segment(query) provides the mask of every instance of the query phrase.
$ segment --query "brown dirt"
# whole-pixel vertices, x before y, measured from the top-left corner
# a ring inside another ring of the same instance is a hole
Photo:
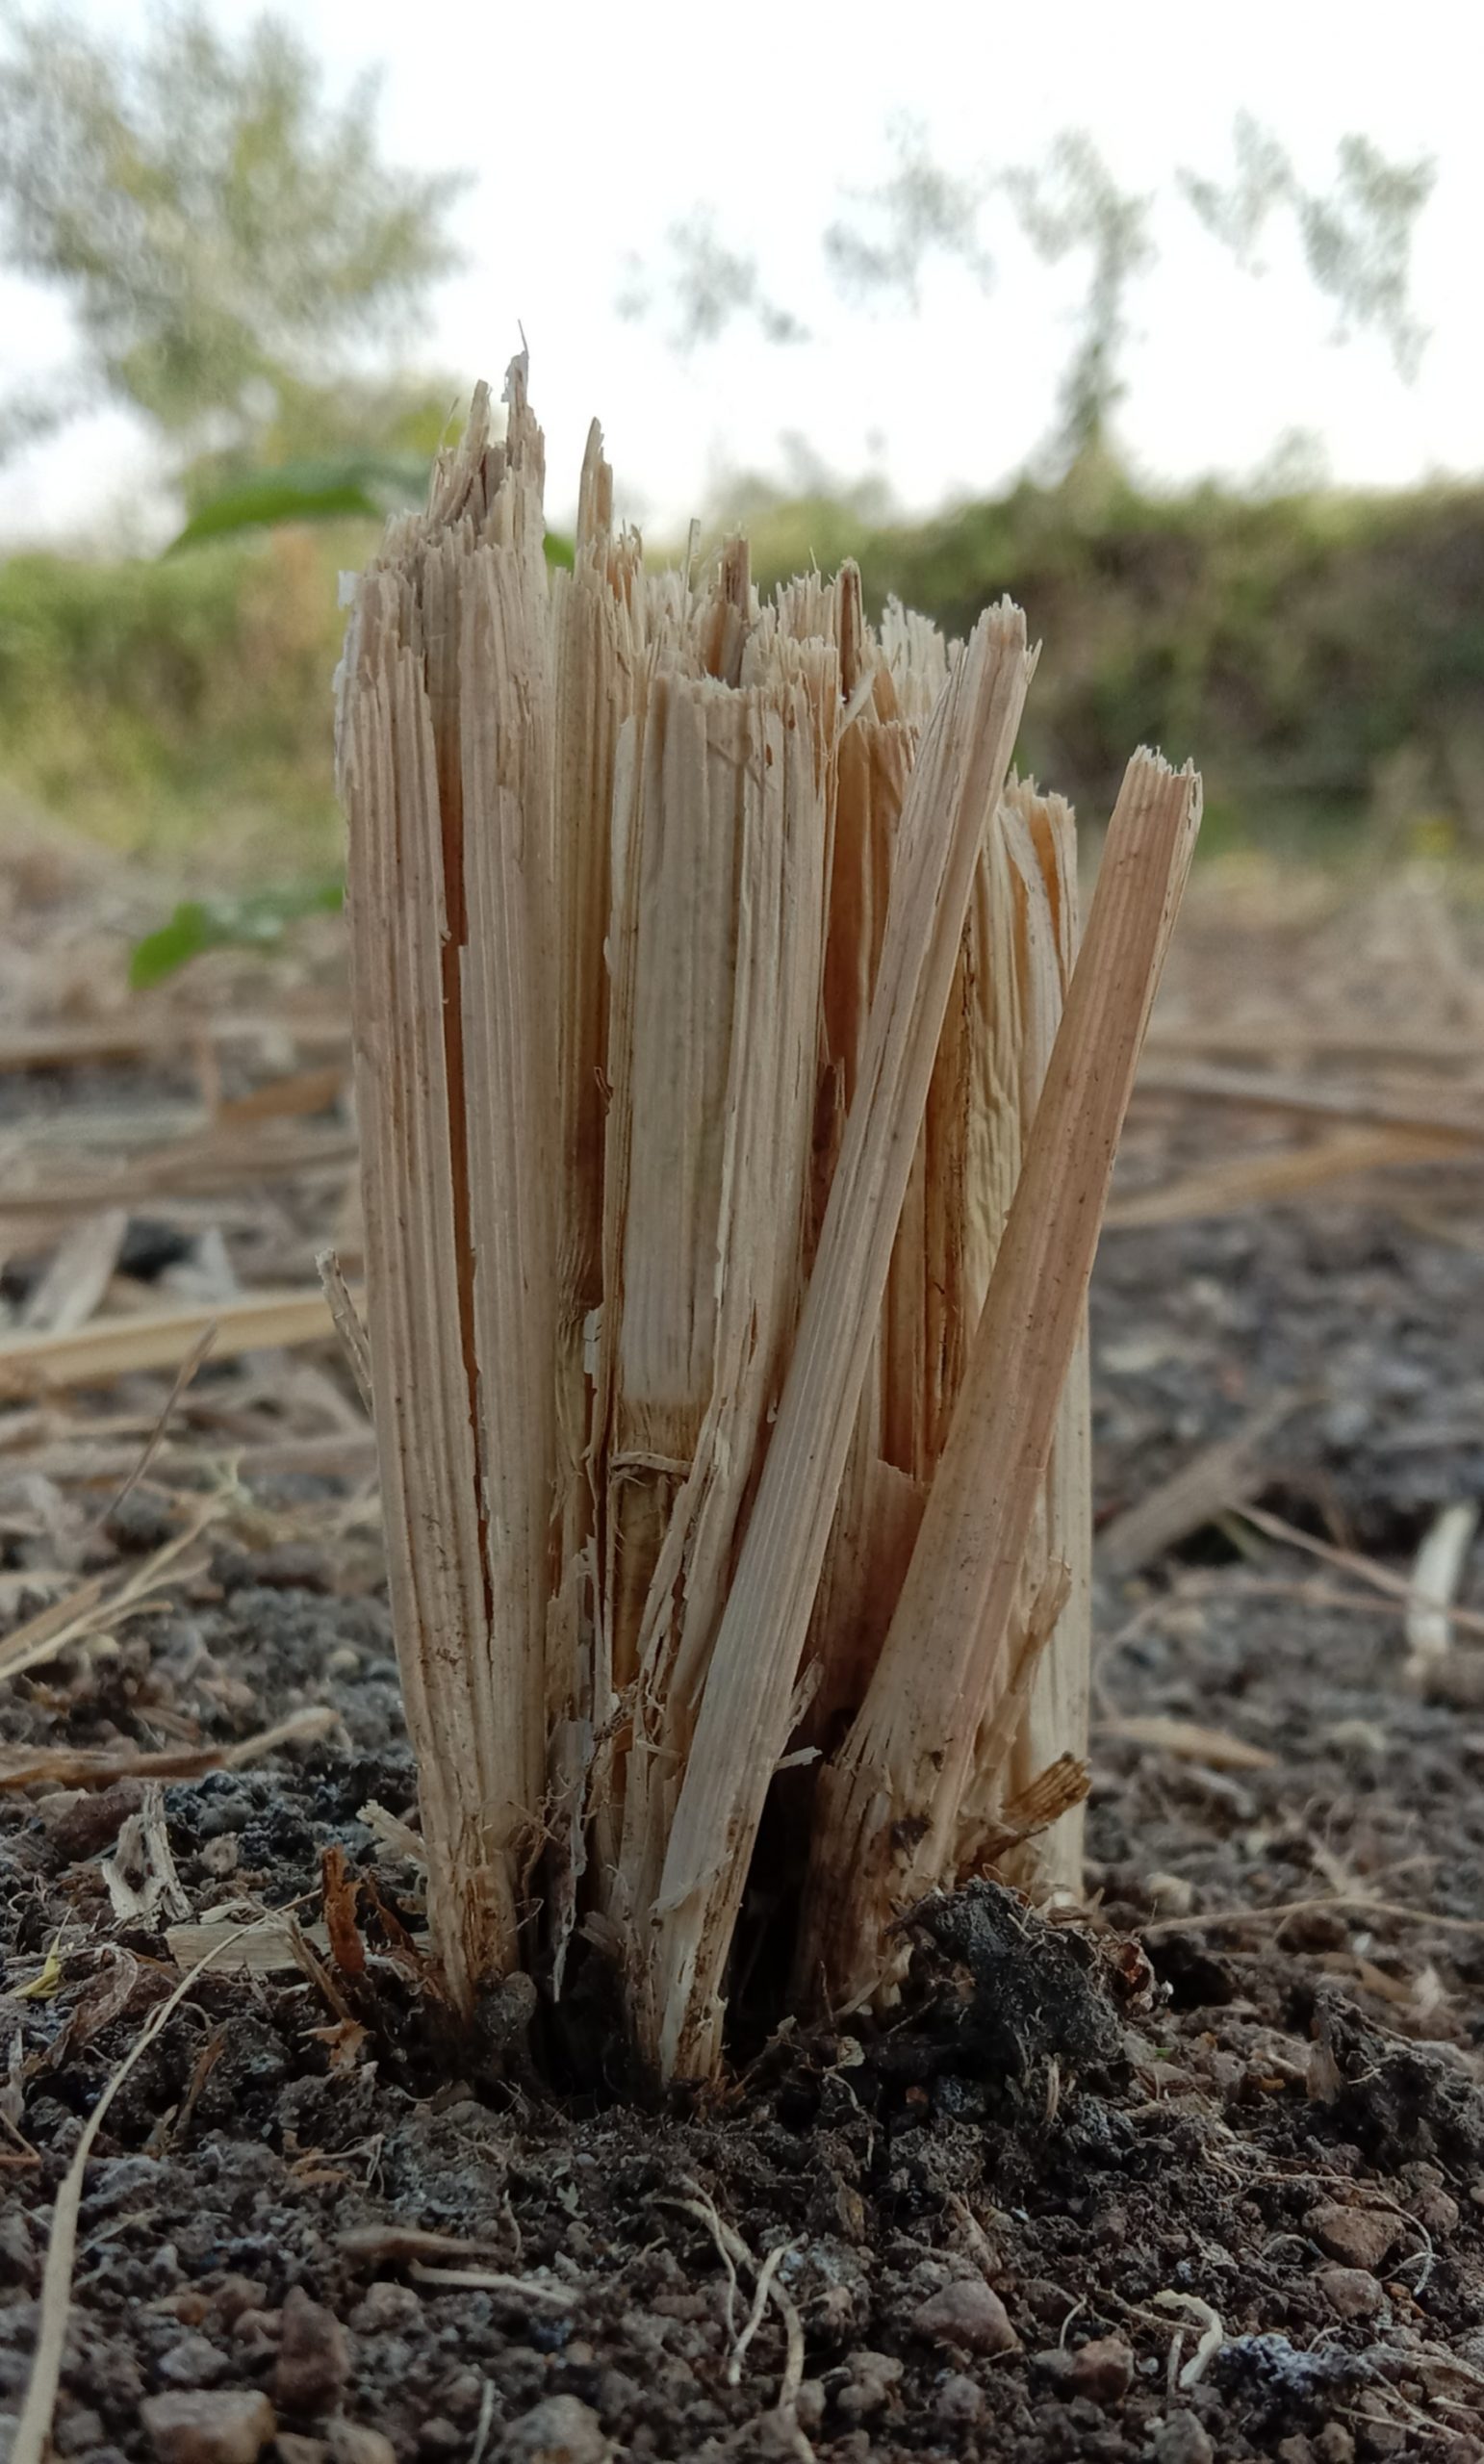
[[[1462,1639],[1424,1696],[1404,1686],[1400,1610],[1358,1580],[1226,1519],[1100,1595],[1087,1912],[1053,1931],[996,1886],[921,1915],[908,2016],[775,2043],[710,2107],[653,2111],[624,2102],[616,2039],[592,1976],[586,2076],[561,2097],[537,2086],[517,2008],[492,2008],[474,2046],[441,2040],[400,1929],[420,1929],[418,1869],[362,1815],[414,1808],[371,1512],[350,1475],[258,1470],[154,1614],[0,1685],[0,1742],[124,1750],[231,1743],[310,1705],[334,1712],[332,1733],[251,1767],[166,1782],[160,1809],[175,1880],[132,1861],[140,1782],[82,1795],[37,1785],[0,1801],[0,2413],[17,2408],[29,2367],[49,2211],[101,2087],[178,1977],[166,1928],[215,1911],[288,1907],[318,1927],[325,1851],[345,1853],[368,1954],[252,1976],[203,1974],[115,2100],[88,2176],[56,2448],[83,2464],[226,2464],[227,2398],[266,2393],[277,2410],[277,2464],[596,2464],[596,2458],[1061,2459],[1328,2464],[1415,2453],[1484,2458],[1484,1657]],[[1099,1517],[1108,1521],[1277,1392],[1293,1407],[1265,1450],[1260,1499],[1305,1530],[1402,1569],[1439,1504],[1484,1492],[1484,1259],[1473,1179],[1447,1219],[1332,1202],[1107,1238],[1094,1295]],[[86,1474],[86,1441],[135,1448],[168,1382],[145,1380],[0,1435],[0,1611],[9,1627],[67,1579],[139,1564],[176,1526],[226,1446],[349,1424],[332,1365],[247,1362],[202,1369],[148,1477],[105,1520],[117,1472]],[[244,1279],[302,1271],[342,1187],[326,1177],[227,1227]],[[180,1094],[179,1073],[105,1067],[5,1088],[7,1118]],[[1227,1151],[1231,1114],[1135,1127],[1125,1187]],[[205,1218],[162,1195],[123,1262],[142,1289]],[[1193,1754],[1119,1731],[1155,1715],[1220,1732]],[[195,2391],[204,2426],[172,2446],[155,2399]],[[419,2259],[410,2229],[478,2246]],[[427,2263],[493,2273],[489,2284],[440,2283]],[[13,1249],[5,1296],[22,1296],[35,1266]]]
[[[1040,1921],[992,1891],[921,1937],[912,2023],[774,2046],[722,2110],[665,2114],[544,2094],[494,2057],[452,2080],[373,1918],[369,1977],[339,1985],[362,2040],[295,1970],[248,1982],[207,1974],[123,2089],[90,2175],[58,2447],[92,2461],[150,2453],[140,2403],[162,2388],[278,2389],[280,2431],[324,2442],[330,2414],[386,2432],[400,2457],[537,2454],[549,2399],[573,2397],[572,2451],[678,2458],[814,2451],[819,2458],[1315,2457],[1484,2451],[1484,1922],[1480,1719],[1402,1691],[1397,1615],[1323,1605],[1306,1561],[1267,1547],[1253,1563],[1210,1530],[1103,1605],[1102,1715],[1160,1712],[1211,1725],[1272,1758],[1234,1771],[1110,1736],[1099,1749],[1089,1838],[1098,1914],[1028,1966],[1019,1938]],[[1398,1555],[1438,1502],[1478,1484],[1477,1450],[1401,1440],[1484,1374],[1480,1259],[1333,1209],[1109,1239],[1097,1304],[1099,1488],[1109,1508],[1137,1496],[1271,1385],[1327,1384],[1277,1444],[1267,1495],[1289,1512]],[[228,1545],[146,1630],[105,1657],[64,1659],[8,1689],[9,1737],[83,1744],[161,1733],[150,1715],[188,1716],[206,1738],[243,1733],[310,1700],[334,1706],[344,1736],[262,1767],[167,1784],[163,1808],[181,1888],[192,1909],[316,1900],[323,1849],[336,1844],[416,1924],[416,1873],[359,1818],[369,1797],[398,1814],[414,1800],[385,1615],[365,1553],[331,1536],[320,1548]],[[160,1923],[115,1920],[99,1862],[140,1793],[11,1803],[4,1842],[16,2131],[0,2230],[0,2388],[23,2385],[48,2208],[91,2100],[169,1979]],[[377,2224],[473,2238],[513,2289],[443,2288],[344,2239]],[[772,2298],[740,2354],[760,2269],[781,2248],[774,2275],[804,2335],[797,2433],[778,2416],[787,2315]],[[322,2368],[281,2374],[295,2288],[349,2332]],[[98,1553],[155,1542],[175,1509],[139,1493]],[[994,2288],[1016,2340],[1004,2351],[963,2296],[936,2298],[958,2281]],[[1298,1904],[1298,1914],[1213,1924],[1213,1911]],[[60,1988],[23,1998],[55,1943]],[[1220,2348],[1188,2385],[1208,2313]],[[1404,1918],[1348,1903],[1370,1897],[1434,1913]]]

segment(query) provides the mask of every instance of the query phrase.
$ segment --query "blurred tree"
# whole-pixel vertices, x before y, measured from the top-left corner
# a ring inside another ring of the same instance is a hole
[[[839,289],[864,302],[895,294],[900,304],[915,312],[920,308],[922,272],[929,258],[936,253],[962,263],[986,289],[993,282],[993,260],[980,244],[978,224],[985,192],[981,179],[954,177],[933,155],[924,129],[908,118],[891,124],[895,166],[888,178],[875,190],[849,193],[853,213],[831,223],[824,235],[825,257]]]
[[[1341,338],[1356,327],[1373,326],[1384,336],[1402,373],[1415,373],[1426,337],[1409,311],[1410,261],[1414,225],[1432,190],[1436,170],[1427,160],[1408,165],[1389,163],[1369,139],[1352,134],[1340,141],[1335,187],[1325,195],[1306,192],[1282,146],[1245,112],[1236,121],[1234,176],[1225,187],[1185,170],[1178,175],[1182,191],[1208,230],[1224,243],[1248,270],[1261,271],[1256,245],[1273,215],[1289,212],[1296,224],[1309,271],[1318,291],[1339,309]]]
[[[74,379],[49,398],[15,399],[0,417],[0,450],[109,398],[127,400],[157,425],[183,464],[209,455],[213,487],[235,466],[278,459],[339,441],[427,445],[448,407],[426,384],[366,381],[357,346],[396,345],[409,331],[432,283],[456,261],[445,224],[461,174],[418,175],[387,166],[377,149],[375,77],[363,78],[339,105],[326,98],[318,63],[286,24],[262,16],[234,44],[196,7],[163,13],[138,47],[96,35],[66,15],[5,13],[8,48],[0,58],[0,248],[11,269],[59,288],[72,309],[82,348]]]
[[[1155,198],[1123,191],[1087,133],[1071,129],[1053,139],[1037,165],[956,174],[940,164],[921,124],[901,118],[888,128],[889,170],[874,188],[851,192],[821,239],[826,269],[837,293],[856,305],[920,308],[925,274],[932,261],[957,264],[987,294],[997,268],[984,229],[994,209],[1007,210],[1043,261],[1085,257],[1088,271],[1071,357],[1062,381],[1050,456],[1062,470],[1107,453],[1111,421],[1121,397],[1133,286],[1156,263]],[[1341,336],[1368,326],[1383,335],[1402,374],[1414,373],[1425,338],[1409,305],[1412,240],[1435,178],[1432,163],[1393,164],[1366,137],[1347,135],[1339,144],[1335,182],[1323,192],[1306,189],[1284,146],[1247,114],[1235,123],[1233,174],[1225,184],[1180,170],[1175,192],[1245,270],[1261,272],[1257,244],[1274,218],[1292,218],[1314,287],[1338,309]],[[765,289],[757,258],[723,242],[706,208],[666,231],[662,266],[652,270],[633,258],[621,310],[634,317],[651,313],[659,298],[679,305],[670,338],[678,349],[713,342],[737,319],[752,318],[768,340],[806,340],[805,326]]]
[[[1149,232],[1150,201],[1120,191],[1090,139],[1083,132],[1066,132],[1051,144],[1045,167],[1010,173],[1007,183],[1025,231],[1043,260],[1055,263],[1072,251],[1086,250],[1089,263],[1088,282],[1072,357],[1062,381],[1053,452],[1068,465],[1105,449],[1112,417],[1124,391],[1120,366],[1130,329],[1127,303],[1132,283],[1158,256]]]
[[[672,224],[665,238],[670,261],[665,273],[666,295],[673,314],[672,343],[681,352],[716,339],[736,316],[751,316],[770,343],[791,343],[807,339],[806,328],[763,291],[755,259],[732,251],[719,238],[713,212],[698,207],[685,220]],[[637,321],[651,314],[655,304],[653,289],[642,260],[630,252],[626,261],[626,273],[618,303],[620,314]]]

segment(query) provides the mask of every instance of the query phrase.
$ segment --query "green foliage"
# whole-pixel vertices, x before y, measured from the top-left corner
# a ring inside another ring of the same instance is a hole
[[[359,426],[353,348],[407,334],[431,284],[454,260],[443,226],[460,178],[401,172],[380,160],[375,132],[376,81],[364,79],[341,105],[327,101],[314,57],[286,24],[263,16],[234,44],[190,5],[162,15],[136,48],[58,13],[9,17],[9,53],[0,63],[0,114],[8,138],[0,158],[0,199],[6,259],[17,270],[58,287],[72,309],[82,348],[75,391],[54,406],[59,419],[99,395],[125,398],[188,448],[259,438],[286,417],[298,436],[331,437]]]
[[[1162,500],[1141,496],[1109,462],[1086,458],[1060,487],[1030,484],[918,526],[883,523],[876,508],[821,498],[761,503],[749,520],[758,583],[857,556],[873,608],[893,593],[961,636],[986,601],[1010,589],[1045,645],[1020,754],[1021,764],[1070,794],[1090,823],[1107,815],[1130,747],[1142,739],[1200,759],[1208,783],[1209,839],[1348,844],[1374,821],[1433,822],[1484,848],[1484,488],[1371,499],[1296,492],[1257,500],[1208,489]],[[0,783],[79,828],[190,869],[196,885],[327,878],[342,844],[332,789],[331,678],[341,645],[335,572],[366,554],[361,525],[204,543],[190,555],[104,566],[36,554],[0,565]]]
[[[216,898],[179,903],[166,923],[140,940],[132,952],[129,980],[136,990],[151,988],[207,950],[225,946],[263,950],[277,946],[290,923],[314,913],[338,911],[343,902],[343,885],[339,875],[328,880],[276,886],[240,898]]]
[[[170,861],[186,850],[217,880],[261,879],[274,867],[292,873],[333,861],[341,837],[332,786],[331,680],[345,622],[336,605],[335,571],[365,552],[364,527],[345,537],[285,530],[251,543],[206,544],[190,556],[100,563],[37,552],[0,562],[0,779],[14,794],[116,847]]]
[[[277,387],[269,417],[250,428],[241,424],[227,439],[192,455],[178,473],[189,517],[221,499],[317,464],[328,477],[353,464],[359,514],[369,509],[378,518],[395,506],[421,500],[433,455],[448,439],[458,388],[394,376],[377,383],[359,377],[321,386],[284,378]],[[302,473],[312,491],[320,485],[311,469]],[[296,518],[333,518],[312,512]]]
[[[281,464],[251,472],[234,485],[200,503],[166,553],[249,529],[361,518],[379,519],[397,508],[416,506],[426,498],[428,462],[418,454],[349,454]],[[550,565],[571,568],[574,560],[574,543],[556,533],[546,533],[545,557]]]
[[[1202,765],[1216,831],[1280,845],[1295,831],[1347,836],[1385,811],[1402,763],[1416,821],[1432,815],[1471,843],[1484,847],[1484,490],[1451,489],[1373,498],[1311,493],[1257,500],[1205,488],[1179,498],[1146,499],[1109,463],[1092,460],[1056,488],[1025,482],[1003,499],[971,504],[920,526],[879,526],[844,519],[834,503],[776,504],[752,525],[754,573],[763,588],[788,572],[855,555],[876,608],[892,594],[961,637],[988,600],[1009,590],[1045,644],[1019,756],[1024,766],[1071,795],[1090,821],[1107,815],[1131,744],[1145,740]]]
[[[421,456],[354,454],[286,462],[255,471],[198,505],[167,553],[244,529],[308,521],[319,522],[360,517],[377,520],[395,508],[417,503],[427,490],[427,464]]]

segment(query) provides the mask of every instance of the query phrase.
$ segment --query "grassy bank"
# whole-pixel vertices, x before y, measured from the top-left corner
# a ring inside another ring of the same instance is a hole
[[[755,566],[764,580],[794,567],[806,541],[826,564],[856,554],[876,601],[890,592],[961,633],[989,596],[1009,589],[1048,642],[1022,744],[1022,759],[1094,816],[1110,808],[1127,741],[1156,741],[1176,760],[1193,753],[1207,778],[1207,844],[1342,846],[1364,831],[1396,845],[1484,845],[1484,490],[1450,489],[1374,498],[1320,494],[1256,501],[1207,489],[1180,498],[1142,498],[1114,473],[1096,473],[1052,492],[1027,485],[923,526],[866,526],[832,505],[779,504],[754,525]]]
[[[1021,749],[1022,764],[1066,790],[1090,818],[1108,811],[1128,743],[1156,741],[1176,760],[1196,753],[1208,779],[1208,846],[1484,850],[1484,488],[1369,498],[1318,494],[1253,501],[1208,489],[1178,498],[1144,498],[1113,472],[1084,473],[1057,491],[1029,485],[921,526],[880,525],[830,500],[760,503],[749,515],[755,576],[764,584],[814,558],[827,569],[855,554],[874,607],[892,592],[960,634],[985,601],[1009,589],[1048,643]],[[330,787],[330,679],[341,640],[335,574],[369,552],[365,526],[336,536],[295,530],[152,562],[101,563],[34,553],[0,564],[0,799],[53,814],[115,845],[228,879],[332,860],[340,840]]]
[[[330,781],[330,681],[344,622],[336,607],[336,542],[288,530],[247,545],[219,545],[166,560],[107,563],[31,553],[0,565],[0,805],[53,815],[118,849],[231,879],[336,859],[340,837]]]

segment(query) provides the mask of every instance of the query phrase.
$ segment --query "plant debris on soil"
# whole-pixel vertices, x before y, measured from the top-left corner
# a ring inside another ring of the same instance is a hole
[[[416,1798],[386,1615],[365,1411],[332,1343],[125,1376],[98,1389],[6,1387],[0,1345],[0,2413],[19,2413],[38,2332],[42,2262],[57,2192],[100,2092],[193,1963],[212,1956],[113,2098],[87,2172],[54,2437],[65,2458],[182,2464],[598,2464],[602,2457],[1209,2461],[1484,2454],[1484,1646],[1476,1553],[1443,1649],[1410,1673],[1404,1580],[1439,1509],[1484,1494],[1484,1240],[1477,1150],[1369,1166],[1284,1204],[1127,1223],[1107,1235],[1092,1296],[1099,1528],[1105,1532],[1260,1415],[1256,1461],[1217,1467],[1191,1524],[1100,1579],[1087,1904],[1038,1914],[992,1879],[908,1915],[913,1961],[899,2010],[747,2047],[725,2092],[704,2103],[634,2103],[593,1963],[580,2049],[519,1993],[492,1997],[473,2040],[449,2037],[426,1966]],[[31,854],[4,876],[19,967],[1,1085],[3,1300],[17,1326],[68,1237],[112,1206],[122,1222],[71,1253],[78,1322],[313,1283],[319,1247],[357,1267],[345,1095],[332,1085],[339,982],[319,945],[263,965],[219,954],[143,1010],[112,1005],[127,958],[115,899]],[[1462,1111],[1484,1054],[1484,998],[1468,950],[1444,966],[1424,898],[1410,941],[1396,907],[1216,915],[1195,897],[1116,1189],[1129,1201],[1238,1159],[1309,1150],[1334,1131],[1278,1099],[1162,1090],[1172,1047],[1293,1083],[1328,1104]],[[308,1116],[229,1109],[309,1071]]]

